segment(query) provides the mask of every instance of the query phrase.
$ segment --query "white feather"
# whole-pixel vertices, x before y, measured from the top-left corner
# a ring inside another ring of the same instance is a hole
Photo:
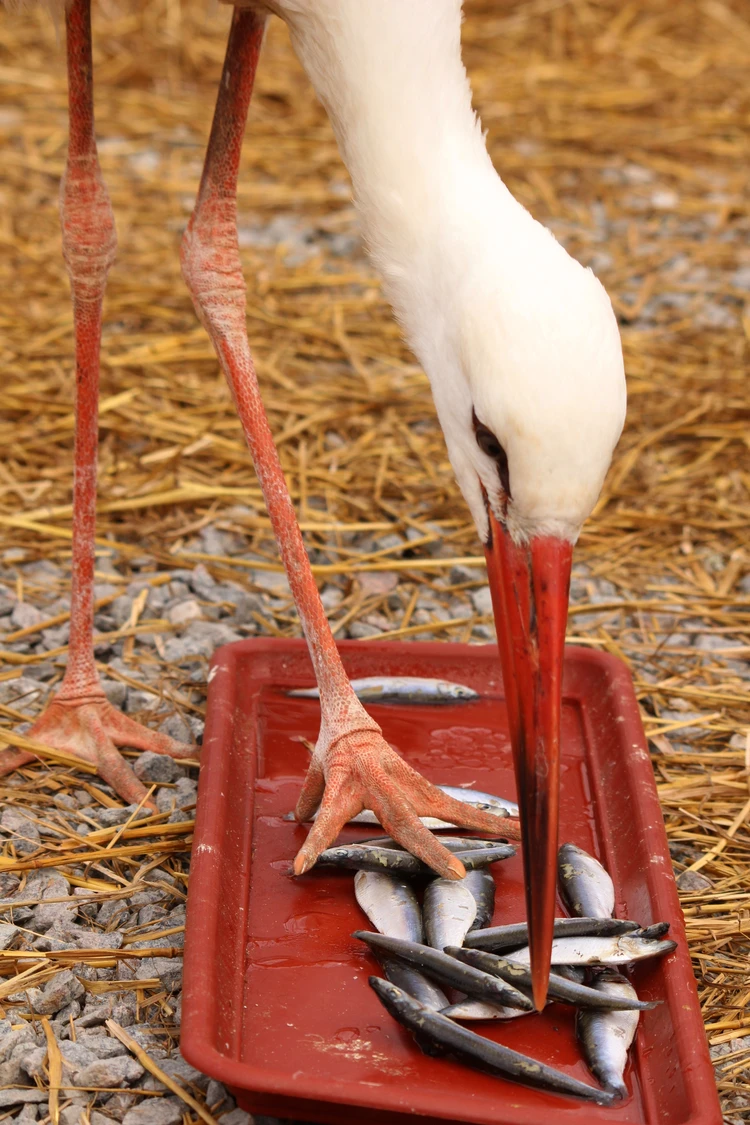
[[[483,539],[488,529],[480,481],[499,515],[504,502],[495,464],[478,448],[472,426],[472,409],[503,445],[508,455],[512,498],[506,517],[514,538],[553,533],[573,540],[595,504],[625,418],[625,385],[620,339],[611,304],[602,286],[515,200],[493,168],[471,101],[471,93],[460,51],[461,0],[268,0],[266,6],[287,21],[296,51],[330,117],[350,175],[368,249],[410,343],[427,372],[455,474]]]

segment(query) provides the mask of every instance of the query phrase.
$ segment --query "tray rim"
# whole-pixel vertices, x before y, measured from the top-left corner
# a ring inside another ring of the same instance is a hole
[[[210,748],[233,737],[237,677],[232,674],[243,657],[268,653],[273,659],[289,652],[307,652],[306,641],[295,638],[251,638],[218,648],[210,662],[206,727],[192,850],[190,888],[200,888],[192,894],[193,909],[188,891],[184,960],[183,1012],[180,1047],[186,1060],[230,1087],[304,1105],[318,1101],[357,1109],[351,1098],[335,1091],[321,1078],[307,1078],[304,1092],[292,1093],[286,1072],[269,1072],[230,1057],[215,1047],[208,1032],[216,1006],[211,995],[211,973],[204,955],[205,947],[213,944],[205,921],[207,905],[219,906],[218,881],[211,873],[219,861],[217,844],[221,820],[214,814],[219,802],[219,787],[210,784],[221,767],[220,755],[211,756]],[[700,1035],[688,1043],[685,1027],[703,1027],[696,986],[685,938],[683,917],[671,866],[661,808],[655,786],[645,734],[639,719],[628,732],[631,742],[628,753],[649,762],[648,783],[643,786],[639,819],[644,822],[645,839],[652,854],[668,861],[668,877],[657,884],[646,874],[649,895],[663,917],[670,917],[680,940],[676,955],[681,964],[681,1004],[686,1018],[675,1028],[680,1061],[690,1054],[685,1081],[690,1113],[681,1125],[719,1125],[723,1120],[706,1038]],[[631,674],[623,662],[611,654],[579,645],[565,645],[566,680],[579,668],[592,667],[605,676],[609,688],[639,716]],[[429,657],[460,656],[462,651],[475,657],[496,655],[496,645],[465,645],[434,642],[410,642],[408,652]],[[366,647],[362,641],[341,641],[338,646],[346,663],[346,655]],[[379,652],[404,652],[404,642],[379,642]],[[385,1106],[381,1104],[376,1107],[385,1115],[405,1112],[402,1106]],[[644,1095],[644,1111],[649,1123],[657,1121]],[[561,1109],[575,1105],[583,1116],[586,1107],[566,1100],[558,1102]],[[563,689],[570,702],[582,703],[578,692]],[[412,1120],[426,1120],[425,1116],[412,1114]],[[550,1110],[540,1110],[540,1123]]]

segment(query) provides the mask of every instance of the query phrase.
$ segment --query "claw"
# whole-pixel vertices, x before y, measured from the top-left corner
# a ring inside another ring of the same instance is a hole
[[[308,820],[318,810],[312,828],[294,863],[295,874],[307,871],[322,852],[328,848],[345,824],[364,809],[371,809],[390,836],[442,877],[456,879],[464,877],[465,868],[461,860],[451,856],[441,843],[420,821],[421,816],[437,817],[468,829],[515,839],[521,838],[518,822],[455,799],[434,787],[409,766],[387,743],[378,729],[362,729],[338,735],[323,747],[318,745],[294,813],[298,821]]]
[[[179,759],[199,756],[199,748],[182,744],[162,733],[150,730],[110,705],[102,693],[80,698],[53,699],[31,728],[30,737],[94,767],[99,774],[128,805],[143,802],[144,807],[156,810],[154,803],[147,799],[147,791],[117,748],[126,747],[163,754]],[[0,776],[35,758],[32,752],[10,750],[0,753]]]

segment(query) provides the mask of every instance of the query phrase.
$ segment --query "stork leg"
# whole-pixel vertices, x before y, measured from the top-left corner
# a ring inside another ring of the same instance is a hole
[[[305,873],[351,817],[365,807],[375,810],[385,830],[443,875],[460,878],[465,869],[419,822],[419,815],[431,815],[471,828],[498,833],[498,819],[443,795],[408,766],[386,742],[377,723],[367,714],[349,684],[318,593],[261,397],[246,331],[246,295],[239,254],[236,223],[236,190],[242,141],[264,29],[264,18],[253,10],[235,9],[204,168],[196,204],[182,243],[182,270],[199,316],[210,337],[232,391],[310,651],[321,699],[321,730],[296,811],[298,821],[309,820],[320,804],[319,815],[295,861],[295,873]],[[501,834],[513,833],[517,825],[504,819]]]
[[[29,732],[32,738],[95,765],[100,775],[126,802],[141,801],[147,791],[116,748],[124,746],[166,754],[176,758],[194,756],[197,750],[144,727],[108,704],[96,670],[93,645],[96,487],[98,428],[99,363],[103,299],[107,272],[114,259],[116,240],[113,212],[99,166],[94,131],[90,0],[74,0],[66,12],[66,30],[70,120],[67,164],[61,187],[61,212],[64,256],[70,279],[74,313],[76,368],[72,563],[70,631],[68,664],[60,689]],[[0,753],[0,775],[36,759],[34,754],[20,749]]]

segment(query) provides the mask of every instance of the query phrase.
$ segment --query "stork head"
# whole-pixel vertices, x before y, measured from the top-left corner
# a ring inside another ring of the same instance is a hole
[[[572,549],[582,525],[596,503],[625,419],[625,382],[619,332],[609,298],[595,276],[570,257],[548,232],[519,207],[519,230],[504,228],[502,246],[488,241],[473,257],[455,290],[450,320],[445,326],[442,363],[449,362],[453,374],[430,376],[451,462],[486,549],[519,792],[535,999],[541,1008],[546,994],[555,902],[562,666]],[[435,354],[433,371],[447,371]]]

